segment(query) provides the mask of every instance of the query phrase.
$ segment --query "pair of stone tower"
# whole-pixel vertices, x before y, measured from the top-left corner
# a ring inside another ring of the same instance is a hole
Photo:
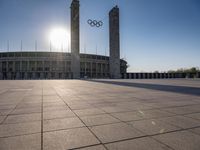
[[[110,47],[110,54],[109,63],[110,69],[109,67],[110,73],[110,78],[115,78],[113,79],[119,78],[121,77],[120,70],[120,43],[119,24],[119,9],[116,5],[109,13],[109,32],[110,41],[109,39]],[[73,0],[71,4],[71,60],[71,70],[73,74],[73,78],[75,79],[79,79],[80,77],[80,23],[79,6],[80,8],[79,0]]]

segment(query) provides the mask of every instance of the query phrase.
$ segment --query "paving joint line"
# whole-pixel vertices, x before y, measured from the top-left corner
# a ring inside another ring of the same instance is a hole
[[[13,109],[9,111],[10,112],[6,115],[4,116],[6,116],[0,124],[1,125],[2,125],[11,113],[15,110],[16,110],[17,106],[23,101],[27,92],[22,96],[22,98],[21,99]]]
[[[155,140],[155,139],[151,136],[161,135],[174,132],[183,131],[188,130],[190,129],[184,129],[180,128],[182,129],[167,132],[163,133],[154,134],[150,135],[146,135],[143,137],[144,136],[132,138],[133,139],[142,138],[147,137],[151,138]],[[117,119],[122,122],[130,126],[131,125],[127,122],[121,120],[117,118],[111,114],[108,113],[108,115],[112,116],[113,118]],[[163,143],[160,141],[156,140],[158,142],[173,150],[174,150],[174,149],[164,143]],[[133,128],[142,133],[147,134],[143,132],[138,129],[133,127]],[[112,144],[110,143],[103,143],[106,144]],[[115,143],[117,142],[113,142],[111,143]],[[103,111],[105,112],[104,109]],[[147,119],[142,119],[145,120]],[[194,127],[197,128],[199,127]],[[125,141],[127,140],[122,140]],[[121,141],[116,141],[119,142]],[[176,125],[175,127],[177,127]]]
[[[102,144],[102,142],[92,131],[83,121],[71,108],[63,99],[58,93],[56,89],[55,90],[57,94],[60,98],[69,108],[76,116],[76,117],[80,118],[79,119],[85,126],[92,134],[100,143],[101,144],[103,145],[106,150],[108,150],[106,146],[105,146],[103,142]]]
[[[150,136],[149,138],[153,139],[154,140],[163,145],[164,145],[172,150],[176,150],[163,142],[160,141]]]
[[[43,81],[41,81],[42,83],[42,95],[41,108],[41,150],[43,150],[43,92],[44,94],[43,87],[44,89],[43,85]]]
[[[89,148],[95,146],[100,146],[104,144],[94,144],[92,145],[84,146],[76,148],[68,149],[71,150],[78,150],[84,148]]]
[[[0,137],[1,138],[5,138],[16,137],[21,136],[32,135],[42,133],[40,132],[35,132],[31,133],[21,134],[9,136]]]

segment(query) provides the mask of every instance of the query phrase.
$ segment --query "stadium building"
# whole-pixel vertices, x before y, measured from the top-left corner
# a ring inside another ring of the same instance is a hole
[[[73,79],[73,73],[71,67],[72,66],[71,62],[72,56],[71,58],[71,53],[51,52],[5,52],[0,54],[0,79]],[[97,55],[80,54],[80,79],[86,76],[89,78],[110,78],[109,63],[109,57]],[[122,60],[121,59],[120,64],[121,64],[120,71],[125,74],[126,70],[126,61]]]
[[[0,52],[0,79],[77,79],[86,77],[91,78],[121,78],[124,73],[125,75],[127,68],[127,62],[121,59],[120,58],[120,43],[119,20],[119,9],[116,5],[109,13],[109,31],[110,39],[109,43],[110,51],[110,57],[100,55],[80,54],[80,39],[79,6],[80,8],[79,0],[73,0],[71,4],[71,53],[57,52],[27,52],[23,51],[19,52]]]

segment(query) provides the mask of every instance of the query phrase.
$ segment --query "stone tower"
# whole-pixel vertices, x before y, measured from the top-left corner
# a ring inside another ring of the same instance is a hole
[[[80,77],[80,41],[79,34],[80,36],[79,19],[79,9],[80,5],[79,4],[79,0],[73,0],[71,4],[71,35],[71,66],[71,70],[73,75],[72,78],[77,79],[81,78]]]
[[[121,78],[120,69],[120,41],[119,24],[119,10],[118,6],[115,6],[109,13],[109,36],[110,56],[110,78],[115,78],[113,79]]]

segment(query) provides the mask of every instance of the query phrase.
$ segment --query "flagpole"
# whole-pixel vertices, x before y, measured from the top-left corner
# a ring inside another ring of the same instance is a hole
[[[22,39],[21,41],[21,53],[23,48],[22,43]]]
[[[98,68],[97,61],[97,43],[96,46],[96,79],[97,77],[97,66]]]
[[[9,40],[7,40],[7,50],[9,53]]]
[[[35,40],[35,51],[37,51],[37,40]]]
[[[50,43],[50,53],[52,51],[51,44],[51,40]]]
[[[85,61],[85,77],[86,75],[86,59],[87,61],[86,56],[86,45],[84,43],[84,49]]]

